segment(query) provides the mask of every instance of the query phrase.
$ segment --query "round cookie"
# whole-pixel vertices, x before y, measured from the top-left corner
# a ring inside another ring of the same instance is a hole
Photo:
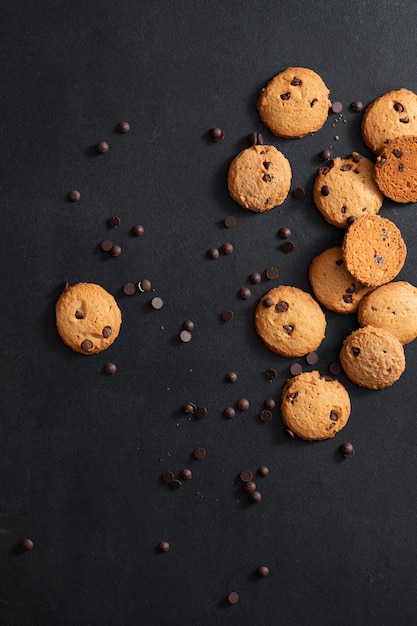
[[[391,385],[398,380],[405,368],[405,357],[403,347],[399,340],[386,330],[370,326],[366,326],[352,332],[344,341],[340,354],[340,362],[347,376],[359,386],[371,389],[380,389]]]
[[[358,321],[361,326],[365,326],[369,325],[387,330],[399,340],[404,345],[414,340],[417,336],[417,288],[406,281],[397,281],[388,283],[377,288],[367,295],[360,303],[358,310]]]
[[[56,304],[56,323],[58,332],[64,343],[77,352],[88,355],[95,354],[108,348],[115,340],[119,334],[122,318],[121,312],[113,296],[99,285],[92,283],[79,283],[64,289]]]
[[[360,302],[364,295],[369,292],[370,288],[363,285],[354,279],[347,269],[343,260],[342,249],[340,246],[335,246],[324,251],[315,257],[312,261],[309,268],[309,278],[315,296],[318,302],[330,310],[342,314],[347,314],[356,312]]]
[[[262,90],[258,98],[257,107],[262,122],[277,136],[288,138],[302,137],[320,129],[326,121],[331,104],[329,97],[329,90],[319,75],[311,69],[300,67],[289,67],[274,77]]]
[[[347,228],[352,217],[356,218],[365,214],[374,215],[378,213],[383,203],[383,196],[374,179],[374,165],[372,161],[354,151],[349,158],[344,159],[336,157],[329,164],[320,168],[313,186],[313,198],[317,208],[327,222],[339,228]]]
[[[365,111],[362,121],[361,129],[364,142],[373,152],[378,153],[383,149],[387,142],[397,137],[408,135],[417,135],[417,95],[413,92],[404,88],[397,90],[392,90],[382,95],[369,104]]]
[[[263,145],[254,145],[240,152],[232,161],[229,167],[227,181],[229,193],[234,200],[243,207],[254,212],[263,212],[283,203],[289,192],[292,174],[290,164],[286,157],[273,146]]]
[[[302,373],[288,380],[282,389],[281,398],[281,415],[283,422],[293,433],[306,440],[322,440],[334,437],[346,424],[350,416],[351,406],[349,395],[344,386],[338,380],[322,375],[317,371]]]
[[[268,348],[280,356],[291,357],[299,357],[314,351],[318,348],[325,336],[326,322],[325,314],[311,295],[295,287],[281,285],[271,290],[262,297],[257,306],[254,319],[256,331]]]
[[[417,136],[408,136],[393,139],[384,147],[376,160],[374,171],[374,175],[376,183],[383,194],[396,202],[402,203],[417,202]]]
[[[347,269],[357,281],[366,286],[375,287],[386,283],[395,278],[402,268],[405,262],[407,250],[400,231],[392,221],[378,215],[358,217],[349,227],[344,236],[342,247],[343,258]]]

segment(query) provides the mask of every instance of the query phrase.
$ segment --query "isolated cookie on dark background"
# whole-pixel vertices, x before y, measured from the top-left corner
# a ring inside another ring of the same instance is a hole
[[[396,337],[403,345],[412,342],[417,336],[417,288],[406,281],[396,281],[388,283],[377,288],[367,295],[360,303],[358,310],[358,321],[361,326],[369,325],[387,330]]]
[[[347,269],[358,282],[370,287],[375,287],[386,283],[395,278],[404,265],[407,253],[406,246],[399,229],[392,221],[378,215],[373,216],[364,216],[357,219],[350,225],[344,236],[342,248],[343,258]]]
[[[415,136],[406,136],[393,139],[382,149],[380,155],[377,157],[374,170],[374,175],[376,183],[383,194],[396,202],[402,203],[417,202],[417,135]]]
[[[254,145],[240,152],[232,161],[229,167],[227,182],[230,195],[236,202],[246,209],[256,212],[263,212],[283,203],[289,192],[292,174],[289,161],[282,153],[273,146],[265,145]]]
[[[344,386],[338,380],[322,375],[317,371],[302,373],[288,380],[282,389],[281,398],[281,415],[284,425],[298,436],[306,440],[322,440],[334,437],[346,424],[350,416],[351,406],[349,395]]]
[[[315,257],[312,261],[309,268],[309,279],[315,296],[318,302],[330,310],[342,314],[347,314],[356,312],[359,304],[364,295],[369,292],[370,288],[363,285],[354,279],[347,269],[343,260],[342,249],[340,246],[335,246],[324,251]]]
[[[255,313],[255,327],[258,334],[270,350],[282,356],[289,357],[299,357],[314,351],[318,348],[325,336],[326,322],[325,315],[321,308],[311,295],[296,287],[282,285],[271,290],[262,297],[257,306]]]
[[[392,90],[380,96],[370,103],[366,109],[363,117],[361,126],[362,136],[365,143],[373,152],[378,153],[386,146],[389,141],[400,136],[413,135],[417,135],[417,95],[413,92],[404,88],[397,90]]]
[[[399,340],[387,330],[370,326],[366,326],[352,332],[344,341],[340,354],[340,362],[347,376],[359,386],[371,389],[380,389],[391,385],[398,380],[405,368],[405,358],[403,346]]]
[[[99,285],[92,283],[78,283],[64,290],[56,303],[56,323],[58,332],[63,341],[76,352],[88,355],[95,354],[108,348],[115,340],[119,334],[122,321],[121,312],[113,296]]]
[[[302,67],[290,67],[275,76],[262,90],[258,99],[257,107],[262,122],[277,136],[288,138],[294,138],[301,137],[319,130],[326,122],[331,104],[329,97],[330,92],[323,80],[317,73],[310,69]]]
[[[372,161],[354,151],[349,158],[336,157],[328,164],[320,168],[313,186],[313,198],[317,208],[327,222],[339,228],[347,228],[351,219],[359,217],[365,214],[374,215],[378,213],[383,203],[383,196],[374,179],[374,165]]]

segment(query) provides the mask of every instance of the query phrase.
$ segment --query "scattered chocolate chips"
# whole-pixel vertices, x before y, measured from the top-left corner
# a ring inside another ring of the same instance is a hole
[[[220,255],[220,252],[218,248],[214,247],[210,247],[207,252],[208,257],[213,260],[216,259],[218,259]]]
[[[234,318],[234,314],[232,310],[226,309],[221,314],[222,320],[228,322],[228,321],[232,321]]]
[[[228,594],[227,599],[229,603],[229,604],[233,605],[238,603],[239,599],[239,595],[237,592],[233,591]]]
[[[68,195],[69,199],[73,202],[77,202],[79,201],[81,197],[81,193],[77,190],[76,189],[72,189],[69,193]]]
[[[348,442],[345,442],[341,444],[340,449],[341,454],[346,458],[350,458],[354,456],[355,452],[355,450],[352,444]]]
[[[110,250],[110,255],[114,257],[117,257],[121,255],[122,251],[121,246],[116,244],[112,246],[112,247]]]
[[[104,154],[108,152],[109,150],[109,144],[105,141],[101,141],[97,144],[96,148],[98,153]]]
[[[294,242],[287,240],[281,245],[281,249],[286,253],[290,253],[291,252],[295,249],[295,245]]]
[[[248,410],[250,405],[249,401],[245,398],[240,398],[242,399],[239,399],[236,405],[238,410],[242,411],[242,412]]]
[[[123,134],[127,134],[130,130],[130,124],[126,121],[121,121],[120,123],[119,121],[118,128],[117,126],[119,132]]]
[[[253,472],[249,469],[244,469],[240,472],[239,476],[242,482],[246,483],[252,481],[253,476]]]
[[[170,546],[169,542],[165,541],[161,541],[158,545],[158,550],[163,553],[169,552]]]
[[[323,185],[321,188],[321,194],[326,197],[327,196],[330,194],[330,189],[328,185]]]
[[[319,159],[322,161],[326,161],[331,159],[332,157],[332,153],[329,149],[325,149],[321,151],[319,155]]]
[[[262,277],[260,273],[256,272],[252,272],[249,277],[250,282],[253,284],[258,284],[262,281]]]
[[[127,283],[123,285],[123,291],[125,295],[132,295],[136,293],[136,285],[133,283]]]
[[[217,127],[214,127],[210,129],[209,134],[211,138],[214,142],[222,142],[224,139],[225,135],[221,128]]]
[[[162,298],[155,296],[157,297],[152,298],[151,303],[152,308],[156,310],[159,310],[163,308],[164,303],[162,299]]]
[[[265,272],[267,279],[272,280],[274,280],[279,276],[279,272],[278,268],[274,267],[268,267]]]
[[[31,551],[32,549],[33,551],[34,545],[33,541],[29,538],[24,538],[21,543],[21,548],[26,551]]]
[[[194,456],[197,460],[201,460],[205,458],[206,454],[206,450],[204,448],[200,447],[199,447],[194,450]]]
[[[295,199],[301,199],[305,197],[305,189],[302,187],[298,187],[293,190],[292,194]]]
[[[362,101],[356,100],[351,103],[351,108],[353,112],[360,112],[363,110],[364,106]]]
[[[224,243],[223,245],[222,243],[220,250],[224,255],[228,255],[232,254],[234,250],[234,246],[230,243]]]
[[[105,326],[102,331],[102,334],[103,338],[108,338],[111,336],[112,332],[112,328],[109,326]]]
[[[81,349],[86,352],[88,352],[92,349],[93,345],[91,341],[86,339],[81,342]]]
[[[227,228],[231,228],[235,226],[236,224],[236,218],[233,216],[227,216],[224,220],[224,224]]]
[[[332,112],[336,114],[338,114],[342,112],[343,110],[343,105],[341,102],[337,101],[336,101],[332,103]]]
[[[266,566],[261,566],[257,568],[257,573],[259,577],[263,578],[268,576],[270,572],[269,568]]]
[[[103,240],[100,245],[101,249],[106,252],[110,252],[113,246],[113,243],[109,240]]]
[[[239,290],[239,297],[244,300],[246,300],[250,299],[251,295],[251,292],[249,288],[245,287],[244,287]]]
[[[116,374],[117,370],[117,368],[115,364],[110,362],[106,364],[105,365],[103,369],[104,373],[108,375],[112,375]]]
[[[138,224],[133,226],[132,225],[131,232],[135,237],[139,237],[143,235],[144,233],[144,228],[142,225]]]
[[[266,376],[267,380],[271,382],[272,381],[276,378],[277,374],[277,371],[273,368],[268,368],[265,373],[265,378]]]
[[[225,378],[227,382],[232,383],[236,382],[238,377],[237,378],[237,374],[233,371],[231,371],[227,373]]]
[[[232,407],[229,406],[224,409],[223,414],[226,419],[233,419],[236,415],[236,410]]]
[[[117,228],[120,226],[121,222],[121,221],[120,217],[116,216],[112,216],[108,221],[110,227],[113,228]]]

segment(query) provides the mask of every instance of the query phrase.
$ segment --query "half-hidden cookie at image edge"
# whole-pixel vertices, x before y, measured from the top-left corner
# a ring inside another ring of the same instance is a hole
[[[229,192],[232,198],[244,208],[254,212],[261,212],[269,210],[283,203],[289,192],[292,174],[289,161],[282,153],[273,146],[267,145],[255,145],[238,153],[229,165],[227,183]]]
[[[295,434],[305,440],[322,440],[334,437],[346,424],[349,418],[351,410],[351,404],[349,394],[345,388],[339,381],[328,376],[321,376],[318,371],[302,373],[288,380],[281,391],[281,415],[284,425]]]
[[[319,130],[327,120],[329,110],[332,105],[329,98],[330,92],[323,80],[318,74],[309,68],[299,67],[289,67],[278,74],[262,89],[258,99],[257,106],[261,121],[276,135],[285,138],[296,138],[304,136]]]
[[[122,322],[122,314],[113,296],[98,284],[90,283],[78,283],[63,290],[56,304],[56,326],[61,339],[73,350],[81,354],[90,355],[98,353],[108,348],[118,336]]]

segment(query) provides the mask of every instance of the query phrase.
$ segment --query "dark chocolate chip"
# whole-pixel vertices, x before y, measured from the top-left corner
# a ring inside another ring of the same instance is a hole
[[[201,419],[202,418],[206,417],[208,412],[206,407],[202,406],[197,406],[195,412],[196,417]]]
[[[108,152],[109,148],[109,144],[105,141],[101,141],[97,144],[96,148],[99,153],[103,154]]]
[[[227,243],[222,244],[220,249],[223,254],[225,255],[229,255],[233,253],[234,249],[233,245],[232,244],[227,242]]]
[[[340,101],[336,101],[332,103],[332,112],[338,114],[342,112],[343,110],[343,105]]]
[[[348,163],[345,163],[340,167],[340,171],[350,171],[352,169],[352,165]]]
[[[289,335],[293,332],[294,328],[294,326],[289,324],[285,324],[287,325],[283,325],[283,328],[285,332]]]
[[[302,367],[300,363],[293,363],[289,368],[290,373],[294,376],[299,375],[302,371]]]
[[[290,85],[291,84],[293,86],[300,86],[302,84],[302,80],[296,77],[294,77],[291,81]]]
[[[80,200],[81,196],[81,195],[79,191],[75,189],[72,189],[69,193],[68,195],[69,199],[73,202],[77,202]]]
[[[290,253],[291,252],[295,249],[295,245],[294,242],[290,241],[287,241],[281,245],[281,249],[286,253]]]
[[[196,408],[197,408],[195,404],[191,402],[187,403],[186,403],[183,408],[184,413],[189,414],[195,414]]]
[[[399,149],[394,149],[393,148],[392,153],[396,158],[401,158],[403,155],[403,151]]]
[[[120,245],[114,244],[116,245],[113,245],[110,251],[110,255],[114,257],[117,257],[121,255],[122,250]]]
[[[113,375],[117,372],[117,368],[115,364],[110,362],[104,365],[104,373],[108,375]]]
[[[132,234],[137,237],[139,237],[143,235],[144,233],[144,228],[142,225],[138,224],[139,225],[134,225],[131,229]]]
[[[186,343],[190,342],[192,338],[192,335],[190,331],[184,329],[180,332],[179,337],[181,341],[181,342]]]
[[[275,306],[275,310],[278,312],[285,312],[288,310],[289,306],[287,302],[283,301],[279,301]]]
[[[238,603],[239,599],[239,595],[237,592],[233,591],[229,593],[227,597],[228,602],[233,605]]]
[[[222,142],[224,139],[225,135],[221,128],[217,127],[214,127],[210,129],[209,133],[212,140],[216,142]]]
[[[354,456],[355,452],[355,450],[352,444],[348,442],[345,442],[341,444],[340,449],[341,454],[346,458],[350,458]]]
[[[120,217],[116,216],[111,216],[113,217],[109,218],[109,226],[112,228],[117,228],[120,226],[121,222],[121,221]]]
[[[152,297],[151,304],[152,308],[156,310],[162,309],[164,303],[161,297],[155,297],[153,299]]]
[[[170,544],[166,541],[162,541],[158,544],[158,548],[160,552],[164,553],[168,552],[170,548]]]
[[[240,472],[239,476],[242,482],[246,483],[252,481],[253,476],[253,472],[249,469],[244,469]]]
[[[296,199],[301,199],[305,197],[305,192],[304,188],[300,187],[298,187],[293,190],[293,197]]]
[[[262,422],[267,423],[271,421],[273,417],[272,412],[268,409],[263,409],[260,413],[260,415],[259,416]]]
[[[402,117],[404,118],[400,118],[399,121],[404,124],[410,123],[409,122],[409,118],[407,117]]]
[[[85,314],[81,309],[77,309],[75,312],[75,315],[76,319],[84,319],[85,315]]]
[[[286,227],[281,227],[278,232],[278,236],[282,239],[287,239],[291,236],[292,232],[291,232],[290,228]]]
[[[273,368],[268,368],[265,373],[265,378],[266,376],[267,380],[271,381],[275,379],[277,375],[277,371]]]
[[[224,220],[224,224],[227,228],[231,228],[235,226],[236,224],[236,218],[233,216],[227,216]]]
[[[194,450],[194,457],[198,460],[204,459],[206,455],[206,451],[204,448],[200,447],[199,447]]]
[[[136,293],[136,285],[133,283],[125,283],[123,287],[123,291],[125,295],[132,295]]]
[[[291,429],[287,428],[285,428],[284,431],[288,438],[293,439],[295,438],[295,434],[294,433]]]
[[[280,95],[280,97],[281,99],[285,101],[289,100],[291,96],[290,92],[287,92]]]
[[[344,294],[343,297],[343,301],[347,304],[351,304],[353,301],[352,295],[350,294]]]
[[[333,409],[330,413],[330,416],[329,416],[332,421],[336,421],[340,418],[339,417],[338,413],[334,410]]]
[[[384,264],[384,258],[377,254],[375,254],[374,258],[377,265],[381,265]]]
[[[313,351],[313,352],[308,353],[306,356],[306,360],[309,365],[315,365],[318,361],[318,357],[317,353]]]
[[[108,252],[112,249],[113,245],[113,243],[109,240],[105,240],[101,242],[100,246],[103,251]]]
[[[177,490],[181,489],[182,485],[182,482],[178,479],[173,479],[169,484],[172,490]]]
[[[244,492],[249,494],[254,492],[257,488],[257,486],[255,482],[251,480],[245,483],[244,482],[243,488]]]
[[[353,346],[352,348],[352,352],[353,356],[357,357],[357,355],[358,357],[361,351],[360,348]]]
[[[207,252],[208,257],[211,259],[218,259],[220,255],[220,252],[218,248],[214,247],[210,247],[208,251]]]
[[[90,351],[92,349],[93,345],[91,341],[86,339],[81,342],[81,349],[86,352]]]
[[[181,470],[179,476],[184,480],[191,480],[192,478],[192,473],[191,469],[187,468],[185,468]]]
[[[118,125],[118,131],[123,134],[127,134],[130,130],[130,124],[126,121],[120,121]]]
[[[400,103],[396,102],[397,103],[394,103],[393,107],[395,111],[400,113],[404,111],[404,107]]]
[[[356,112],[360,112],[363,110],[364,106],[362,102],[358,100],[351,102],[351,107],[352,111]]]
[[[236,405],[237,409],[241,411],[246,411],[248,410],[250,405],[249,401],[245,398],[240,398],[242,399],[239,399]]]
[[[262,477],[266,477],[269,473],[270,469],[265,465],[258,468],[258,474]]]
[[[321,194],[324,196],[328,196],[330,194],[330,190],[329,186],[325,185],[324,184],[321,188]]]
[[[268,297],[267,297],[263,299],[263,305],[265,308],[269,308],[273,306],[273,302],[272,298]]]
[[[234,314],[232,310],[227,309],[222,312],[221,316],[224,322],[225,321],[232,321],[234,318]]]
[[[259,577],[263,578],[268,576],[269,574],[269,568],[266,566],[261,566],[257,568],[257,573]]]
[[[333,375],[337,375],[340,373],[341,369],[341,367],[339,363],[337,362],[333,362],[329,364],[328,368],[329,372]]]
[[[232,371],[231,371],[226,374],[226,378],[225,376],[227,382],[232,383],[236,382],[238,377],[236,373]]]
[[[325,149],[321,151],[319,155],[319,159],[322,161],[326,161],[331,159],[332,157],[332,153],[329,149]]]
[[[346,221],[348,226],[350,226],[356,219],[356,217],[354,216],[349,216]]]
[[[274,280],[279,276],[279,272],[278,268],[274,267],[268,267],[265,273],[267,278],[270,280]]]
[[[272,162],[268,161],[264,161],[263,163],[263,167],[268,170],[269,168],[272,164]]]
[[[230,407],[226,407],[223,411],[223,414],[226,419],[233,419],[236,415],[236,411],[234,408],[229,406]]]
[[[139,291],[143,292],[147,292],[151,291],[152,287],[152,286],[151,282],[147,279],[143,279],[138,283],[138,287]]]
[[[184,330],[186,330],[190,332],[194,330],[195,326],[194,322],[191,320],[188,320],[184,321],[182,326]]]
[[[252,272],[249,277],[250,282],[253,284],[258,284],[261,282],[262,278],[261,274],[257,272]]]
[[[29,551],[33,550],[34,546],[34,545],[33,541],[29,538],[24,538],[21,543],[21,548],[24,550]]]
[[[105,326],[102,331],[102,334],[103,338],[108,338],[111,336],[112,332],[112,328],[109,326]]]
[[[255,491],[249,494],[249,501],[256,504],[261,502],[262,500],[262,496],[260,492],[259,491]]]
[[[262,180],[265,182],[270,182],[272,179],[271,175],[267,173],[266,173],[262,176]]]
[[[404,169],[404,165],[401,161],[398,165],[398,171],[402,172]]]
[[[173,472],[171,471],[165,471],[162,475],[162,479],[164,483],[169,484],[174,480],[175,476]]]
[[[276,401],[272,398],[266,398],[264,402],[264,407],[269,410],[272,410],[276,408]]]
[[[318,101],[315,97],[310,103],[310,107],[313,107]]]
[[[246,300],[250,299],[251,295],[251,292],[249,288],[245,287],[244,287],[239,290],[239,297],[244,300]]]

